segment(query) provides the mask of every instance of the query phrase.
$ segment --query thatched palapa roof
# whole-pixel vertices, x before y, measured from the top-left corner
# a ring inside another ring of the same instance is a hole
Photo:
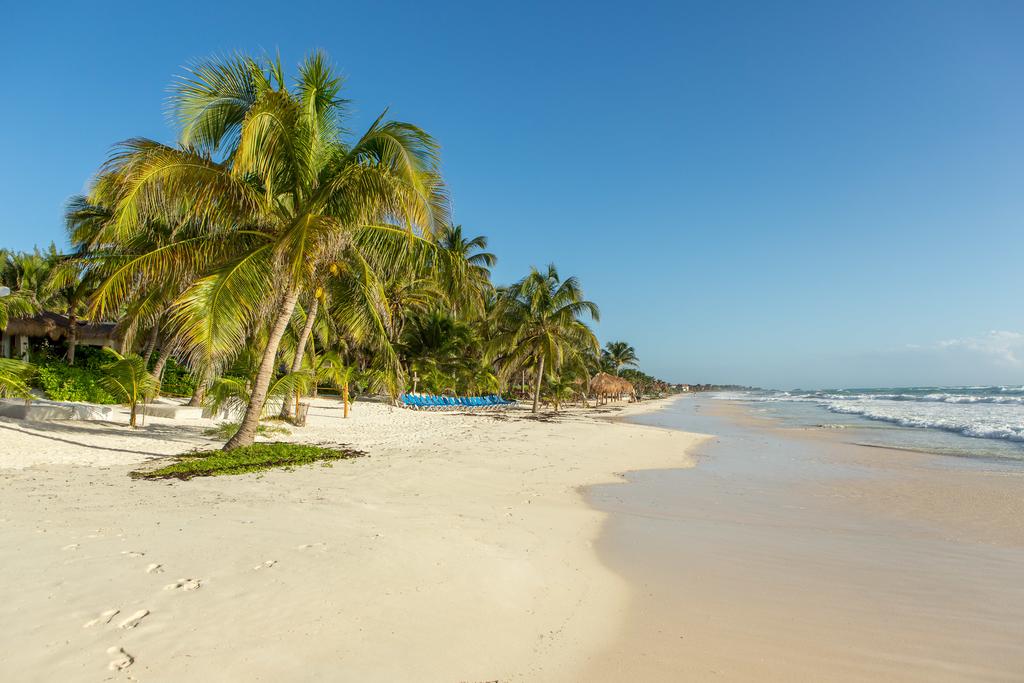
[[[609,373],[599,372],[592,378],[590,386],[592,392],[596,395],[614,395],[631,394],[635,393],[633,385],[628,381],[623,378],[608,374]]]
[[[67,337],[71,326],[70,320],[65,315],[49,312],[44,312],[28,318],[11,318],[4,332],[9,335],[21,335],[29,337],[49,337],[53,342]],[[116,323],[101,323],[79,322],[77,326],[77,335],[79,343],[90,345],[104,345],[111,344],[116,338]]]
[[[591,392],[597,395],[608,395],[616,393],[618,378],[603,372],[599,372],[591,379],[590,386]]]

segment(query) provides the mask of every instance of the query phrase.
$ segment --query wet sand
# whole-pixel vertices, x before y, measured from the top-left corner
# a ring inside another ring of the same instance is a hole
[[[1024,467],[862,446],[852,431],[778,429],[770,422],[745,415],[738,406],[700,396],[636,420],[720,435],[696,448],[696,468],[632,473],[627,484],[593,486],[588,500],[610,516],[597,549],[605,562],[635,585],[633,603],[619,640],[591,667],[590,680],[841,680],[1023,680],[1024,672]]]

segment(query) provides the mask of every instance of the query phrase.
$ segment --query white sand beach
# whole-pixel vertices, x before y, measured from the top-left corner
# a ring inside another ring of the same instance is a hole
[[[572,410],[549,422],[529,419],[525,412],[466,415],[411,412],[375,403],[356,403],[350,419],[342,421],[337,400],[316,399],[307,426],[284,439],[349,444],[369,457],[283,471],[168,482],[129,479],[128,472],[157,457],[216,444],[201,433],[210,423],[149,419],[143,429],[85,422],[37,423],[0,419],[0,553],[0,581],[7,588],[0,612],[0,679],[14,681],[180,680],[416,681],[573,680],[617,633],[630,602],[631,586],[600,562],[592,546],[606,516],[586,505],[579,487],[614,480],[622,471],[692,465],[686,451],[703,437],[603,419],[658,408],[663,402],[640,403],[620,411]]]

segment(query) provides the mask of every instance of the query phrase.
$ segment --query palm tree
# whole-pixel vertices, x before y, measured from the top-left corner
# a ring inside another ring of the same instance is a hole
[[[102,367],[104,374],[99,379],[100,385],[123,403],[130,407],[130,427],[136,427],[138,403],[154,396],[159,388],[159,382],[155,376],[147,371],[145,360],[134,353],[124,357],[111,349],[106,350],[114,356],[114,360]]]
[[[16,359],[0,358],[0,397],[15,397],[28,399],[32,397],[29,386],[28,381],[35,371],[34,365]]]
[[[61,256],[51,269],[45,288],[49,296],[48,308],[60,307],[68,320],[68,328],[66,358],[68,365],[74,365],[78,338],[78,325],[80,316],[84,313],[87,303],[99,281],[96,269],[88,268],[85,262],[73,256]]]
[[[507,330],[495,339],[500,348],[511,349],[505,359],[506,372],[528,365],[535,367],[533,412],[538,413],[542,381],[546,366],[553,372],[557,372],[565,359],[569,356],[585,353],[587,349],[597,350],[598,343],[592,331],[580,318],[586,314],[595,321],[599,320],[599,310],[596,304],[583,298],[583,293],[577,278],[571,277],[561,280],[553,263],[544,272],[532,267],[530,274],[503,292],[503,315],[506,320]]]
[[[468,325],[459,321],[442,311],[435,311],[413,317],[403,336],[402,351],[410,366],[422,375],[433,370],[449,375],[453,375],[466,364],[471,355],[472,331]]]
[[[576,385],[570,380],[560,375],[551,375],[548,378],[544,388],[544,393],[551,401],[555,412],[558,413],[562,403],[569,401],[575,396],[577,389]]]
[[[492,289],[489,270],[497,264],[497,257],[492,253],[486,251],[488,241],[486,236],[480,235],[470,238],[464,237],[462,225],[445,225],[438,237],[439,246],[448,256],[445,266],[439,273],[454,314],[467,309],[478,313],[483,310],[485,294]]]
[[[602,358],[606,359],[608,366],[612,369],[612,373],[618,375],[622,367],[627,366],[638,367],[639,360],[633,347],[624,341],[607,342],[605,348],[602,352]]]
[[[317,379],[333,387],[341,392],[343,404],[343,418],[349,418],[349,397],[350,385],[355,376],[356,370],[355,366],[345,364],[340,354],[334,350],[321,355],[316,372]]]
[[[302,367],[306,347],[310,340],[319,309],[320,299],[317,295],[323,289],[318,287],[312,292],[307,308],[301,312],[302,325],[297,337],[291,368],[292,373],[299,372]],[[292,405],[290,401],[285,401],[282,406],[280,416],[283,420],[292,417]]]
[[[33,296],[20,291],[15,290],[4,283],[0,285],[5,287],[5,291],[10,289],[9,293],[0,295],[0,331],[5,330],[9,322],[10,318],[14,317],[18,318],[31,316],[37,312],[38,308]]]
[[[207,390],[204,402],[212,414],[217,415],[223,411],[233,415],[242,414],[250,403],[254,382],[252,376],[232,376],[218,377]],[[270,417],[282,404],[291,402],[294,397],[308,388],[312,381],[312,374],[306,370],[282,375],[273,379],[267,390],[267,397],[261,417]]]
[[[55,246],[51,244],[48,251],[44,253],[37,248],[30,252],[7,252],[3,262],[0,266],[0,282],[12,290],[12,294],[7,297],[7,306],[16,309],[19,316],[28,309],[34,312],[45,309],[50,293],[47,286],[51,271],[59,256]]]
[[[174,300],[170,317],[183,353],[195,366],[207,366],[238,351],[256,327],[268,331],[240,430],[225,444],[226,451],[253,442],[273,376],[280,342],[301,298],[309,292],[333,261],[347,260],[363,271],[363,280],[375,285],[380,266],[395,251],[394,242],[425,241],[447,218],[447,203],[439,172],[438,144],[417,126],[378,118],[362,136],[349,144],[342,134],[346,101],[340,97],[341,82],[322,53],[314,53],[300,65],[295,85],[289,89],[280,62],[238,56],[199,62],[174,87],[171,102],[182,131],[178,148],[139,138],[121,144],[102,172],[115,184],[116,208],[104,231],[113,241],[130,242],[147,232],[147,217],[173,215],[196,227],[173,241],[126,261],[101,284],[94,307],[100,312],[116,310],[140,274],[154,278],[184,267],[195,267],[204,274]]]

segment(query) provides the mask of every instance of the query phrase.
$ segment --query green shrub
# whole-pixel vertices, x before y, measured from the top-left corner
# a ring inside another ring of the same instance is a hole
[[[181,365],[172,358],[170,358],[165,367],[162,378],[161,387],[161,393],[173,396],[188,397],[192,395],[196,387],[197,381],[195,377],[186,366]]]
[[[82,365],[69,366],[64,360],[44,356],[37,363],[35,382],[38,387],[42,389],[48,398],[58,401],[73,401],[103,404],[116,404],[117,400],[98,383],[102,373],[98,368],[92,368]]]

